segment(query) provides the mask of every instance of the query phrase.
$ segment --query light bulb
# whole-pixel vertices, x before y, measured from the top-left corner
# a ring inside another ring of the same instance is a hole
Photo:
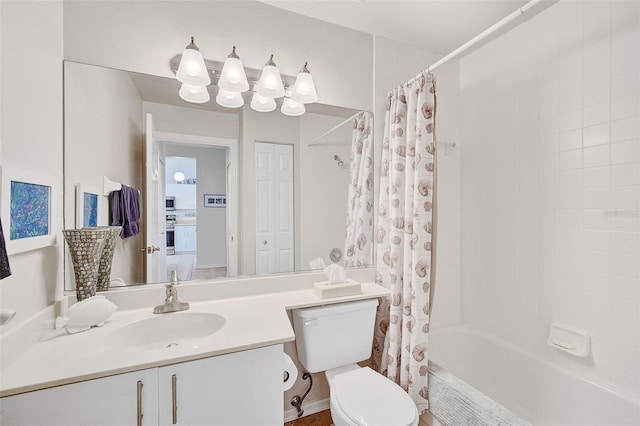
[[[251,108],[258,112],[270,112],[276,110],[276,104],[275,99],[262,96],[257,93],[254,93],[252,99],[251,104]]]
[[[274,98],[284,97],[285,93],[281,77],[279,70],[273,60],[273,54],[263,69],[258,85],[258,94],[265,97]]]
[[[281,112],[285,115],[290,116],[300,116],[304,114],[306,110],[304,104],[293,100],[290,98],[284,98],[281,108]]]
[[[210,100],[210,96],[206,87],[204,86],[196,86],[183,83],[181,86],[179,93],[179,96],[184,100],[191,103],[205,103]]]
[[[184,181],[185,179],[185,174],[182,172],[178,171],[174,173],[173,177],[175,181],[179,183]]]
[[[244,100],[241,93],[228,91],[220,88],[216,97],[216,102],[220,105],[227,108],[238,108],[244,106]]]
[[[306,62],[303,68],[297,76],[292,93],[291,98],[295,101],[305,103],[311,103],[316,102],[318,98],[314,82],[312,76],[307,68],[307,64]]]
[[[197,86],[205,86],[210,84],[211,80],[209,75],[202,55],[194,42],[194,37],[191,37],[191,43],[185,48],[175,77],[181,82]]]
[[[224,63],[220,78],[218,82],[218,86],[223,89],[236,92],[244,92],[249,90],[249,85],[243,65],[235,51],[235,46],[233,46],[233,51],[228,56]]]

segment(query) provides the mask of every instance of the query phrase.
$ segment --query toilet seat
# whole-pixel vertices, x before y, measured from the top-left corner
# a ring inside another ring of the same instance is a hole
[[[402,388],[385,377],[377,373],[368,367],[364,367],[337,374],[333,378],[333,385],[331,389],[331,401],[347,418],[351,422],[357,425],[380,426],[408,426],[417,424],[418,416],[417,409],[414,403],[408,395]]]

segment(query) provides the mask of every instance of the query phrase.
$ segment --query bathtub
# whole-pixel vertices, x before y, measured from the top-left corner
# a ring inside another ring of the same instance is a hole
[[[525,421],[534,425],[601,425],[605,426],[624,425],[640,425],[640,402],[623,397],[604,387],[582,379],[547,361],[527,353],[508,342],[467,326],[458,325],[432,329],[429,336],[429,358],[446,374],[453,375],[475,392],[474,388],[487,396],[487,401],[495,401],[497,407],[502,406]],[[465,420],[458,424],[470,423]],[[430,371],[430,375],[439,373]]]

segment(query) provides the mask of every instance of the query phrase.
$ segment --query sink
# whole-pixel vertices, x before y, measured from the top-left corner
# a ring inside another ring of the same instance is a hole
[[[198,342],[214,334],[223,328],[226,322],[225,318],[217,314],[207,313],[179,312],[159,315],[154,317],[138,321],[122,327],[104,337],[103,342],[107,347],[133,351],[149,350],[190,346],[198,346]]]

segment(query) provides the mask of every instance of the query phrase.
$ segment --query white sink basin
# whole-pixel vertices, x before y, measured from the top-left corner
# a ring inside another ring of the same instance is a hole
[[[225,318],[217,314],[203,313],[175,312],[177,313],[160,314],[154,317],[132,323],[116,330],[104,337],[103,342],[107,347],[133,351],[149,350],[187,346],[198,347],[198,342],[212,335],[222,329],[226,322]]]

